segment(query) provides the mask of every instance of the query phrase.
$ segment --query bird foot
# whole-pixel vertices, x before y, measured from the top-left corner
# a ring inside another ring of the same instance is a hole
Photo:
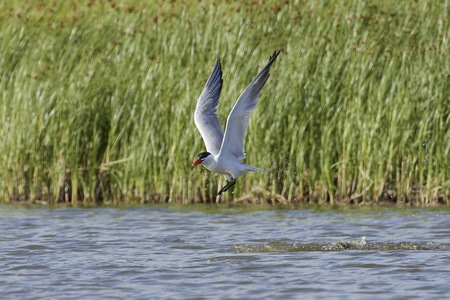
[[[232,181],[228,181],[227,179],[227,184],[215,195],[216,197],[221,195],[222,193],[227,191],[231,186],[235,185],[236,181],[234,178]]]

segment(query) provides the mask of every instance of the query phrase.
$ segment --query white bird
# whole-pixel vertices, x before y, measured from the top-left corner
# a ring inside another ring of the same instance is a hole
[[[238,99],[236,103],[228,116],[225,133],[224,135],[221,124],[217,115],[217,109],[223,82],[220,59],[218,58],[215,66],[207,82],[203,91],[198,100],[194,116],[195,123],[204,141],[207,151],[200,153],[197,160],[193,163],[192,167],[201,164],[210,171],[223,174],[227,183],[216,195],[220,195],[236,183],[236,178],[249,172],[260,171],[267,171],[250,166],[240,161],[245,158],[244,145],[244,138],[248,126],[251,113],[258,103],[258,97],[264,85],[269,77],[269,69],[281,51],[273,53],[266,65],[245,90]]]

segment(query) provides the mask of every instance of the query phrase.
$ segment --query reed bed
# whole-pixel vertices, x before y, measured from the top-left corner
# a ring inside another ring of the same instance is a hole
[[[210,202],[223,179],[200,168],[192,170],[191,163],[205,146],[192,120],[196,103],[218,55],[222,59],[224,84],[219,111],[222,126],[237,98],[275,50],[282,50],[251,119],[246,138],[247,163],[271,171],[250,174],[239,179],[233,191],[224,193],[221,202],[344,203],[450,204],[450,172],[449,1],[312,1],[253,1],[243,4],[239,1],[50,1],[38,0],[22,1],[2,0],[0,6],[0,201],[82,202]]]

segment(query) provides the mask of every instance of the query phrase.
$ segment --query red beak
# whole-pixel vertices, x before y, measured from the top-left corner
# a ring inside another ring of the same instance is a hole
[[[196,167],[195,166],[202,163],[203,161],[202,160],[198,158],[192,165],[192,167]]]

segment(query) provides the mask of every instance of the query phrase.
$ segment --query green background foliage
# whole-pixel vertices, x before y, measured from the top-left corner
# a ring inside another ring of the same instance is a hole
[[[239,1],[16,1],[2,0],[0,4],[0,199],[4,202],[15,200],[67,201],[71,199],[121,202],[130,200],[186,202],[210,200],[223,179],[200,168],[192,170],[191,163],[205,147],[192,119],[196,103],[218,55],[222,59],[224,81],[219,112],[223,126],[234,102],[276,49],[281,51],[251,119],[245,142],[247,153],[246,163],[273,171],[250,174],[239,179],[233,193],[224,194],[224,201],[296,201],[337,203],[390,201],[414,203],[448,202],[450,196],[449,165],[450,150],[449,25],[449,4],[445,1],[253,1],[243,4]]]

